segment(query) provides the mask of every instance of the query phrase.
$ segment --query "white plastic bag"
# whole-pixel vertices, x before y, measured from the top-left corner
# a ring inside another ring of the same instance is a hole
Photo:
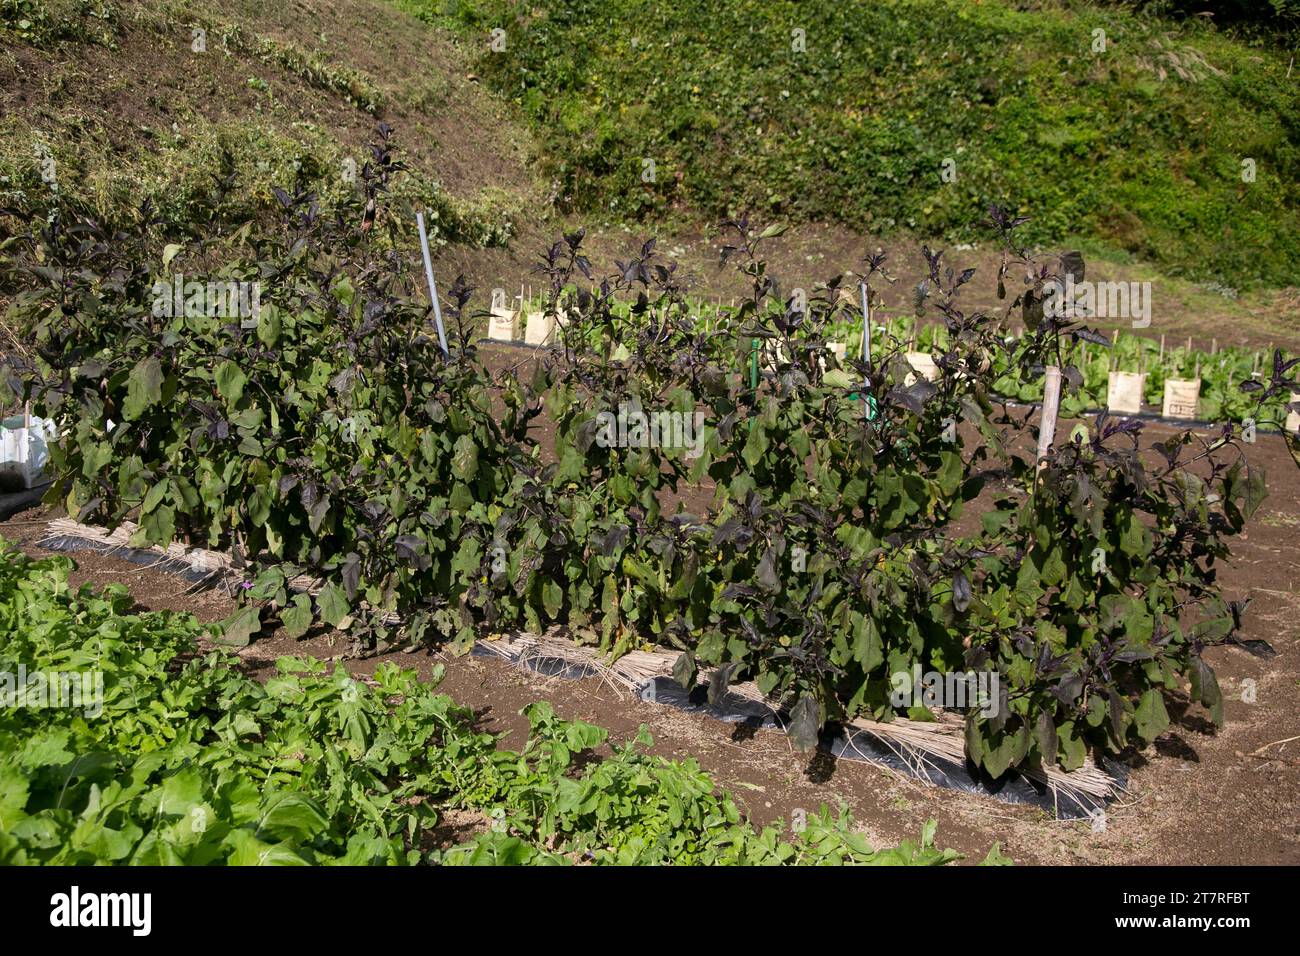
[[[43,470],[49,458],[49,445],[55,438],[55,429],[53,423],[45,419],[19,414],[0,421],[0,491],[10,492],[28,489],[42,483]]]

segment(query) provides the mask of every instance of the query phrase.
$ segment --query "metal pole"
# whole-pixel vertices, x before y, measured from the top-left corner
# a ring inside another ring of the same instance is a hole
[[[440,306],[432,267],[428,241],[423,213],[417,213],[417,221],[418,229],[429,292],[434,311],[440,345],[445,357],[450,357],[440,310]]]

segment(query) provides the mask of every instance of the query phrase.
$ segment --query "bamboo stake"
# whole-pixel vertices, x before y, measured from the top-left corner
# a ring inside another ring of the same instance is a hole
[[[1040,463],[1040,467],[1050,452],[1055,436],[1059,407],[1061,380],[1061,369],[1057,366],[1048,366],[1045,370],[1045,389],[1037,451],[1037,458]]]
[[[871,363],[871,339],[869,298],[867,285],[864,281],[860,286],[862,298],[863,318],[862,356],[864,363]]]

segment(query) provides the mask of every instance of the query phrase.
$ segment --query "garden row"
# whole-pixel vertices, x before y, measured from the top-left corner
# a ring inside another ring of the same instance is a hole
[[[745,823],[733,801],[692,761],[668,761],[644,753],[651,742],[646,732],[601,759],[591,752],[607,740],[606,731],[585,722],[560,720],[545,702],[525,709],[531,731],[521,752],[498,749],[494,736],[474,730],[473,715],[409,671],[387,664],[365,681],[311,659],[283,658],[264,684],[250,679],[227,652],[197,653],[208,630],[186,613],[134,613],[132,596],[119,584],[100,592],[69,585],[67,558],[30,559],[0,542],[0,864],[264,865],[559,864],[943,864],[958,855],[932,846],[934,825],[927,825],[919,842],[878,850],[866,845],[847,812],[818,811],[792,837],[779,822],[759,831]],[[448,809],[471,813],[480,824],[475,838],[455,845],[437,830]],[[995,847],[986,862],[1005,862]]]
[[[678,680],[707,679],[714,696],[747,679],[788,711],[791,735],[811,747],[823,725],[861,715],[890,720],[893,674],[995,671],[999,699],[966,712],[968,756],[995,777],[1023,762],[1079,767],[1090,748],[1112,753],[1154,739],[1167,725],[1165,694],[1186,688],[1219,719],[1222,700],[1202,650],[1233,638],[1243,607],[1218,593],[1214,569],[1266,492],[1231,426],[1209,440],[1187,433],[1141,448],[1141,424],[1101,417],[1036,460],[1003,438],[1012,421],[992,401],[999,363],[1030,380],[1065,361],[1077,342],[1106,340],[1074,323],[1043,317],[1023,339],[1006,342],[998,319],[959,305],[974,270],[955,271],[931,250],[928,304],[946,326],[935,382],[915,376],[899,343],[880,342],[868,363],[834,356],[825,332],[861,309],[833,278],[800,309],[778,299],[760,249],[778,231],[731,221],[724,253],[751,286],[726,335],[691,311],[673,265],[656,257],[652,242],[607,275],[596,277],[576,232],[549,248],[539,266],[563,334],[530,381],[486,371],[475,352],[470,290],[456,281],[441,300],[450,352],[445,355],[404,255],[364,227],[364,206],[382,203],[393,161],[385,144],[366,167],[356,205],[326,218],[307,192],[281,193],[283,228],[251,235],[257,258],[226,271],[264,286],[256,322],[150,308],[159,268],[141,253],[142,237],[106,234],[70,213],[55,215],[14,244],[30,267],[12,316],[33,344],[31,357],[9,357],[8,385],[60,428],[52,494],[74,517],[112,527],[136,519],[138,545],[181,541],[231,551],[248,566],[247,607],[227,625],[227,639],[244,642],[270,623],[302,635],[317,619],[353,634],[359,644],[448,642],[464,651],[480,634],[561,624],[609,656],[651,644],[679,650]],[[1035,317],[1050,269],[1013,241],[1019,221],[993,209],[993,226],[1009,244],[1008,269],[1036,276],[1008,305]],[[714,494],[703,514],[663,513],[665,495],[711,483]],[[1269,402],[1297,387],[1279,354],[1256,398]],[[291,593],[286,582],[301,570],[323,578],[319,594]],[[870,307],[884,259],[876,254],[861,267]],[[958,535],[954,523],[981,497],[980,527]],[[536,440],[541,415],[554,427],[546,449]]]
[[[1241,383],[1269,379],[1275,351],[1229,346],[1208,351],[1178,344],[1165,348],[1164,340],[1116,333],[1111,342],[1103,346],[1081,341],[1066,350],[1066,362],[1078,372],[1077,386],[1062,399],[1061,411],[1068,418],[1105,408],[1120,415],[1159,411],[1167,419],[1242,423],[1261,410],[1264,417],[1254,425],[1300,432],[1300,414],[1287,408],[1290,401],[1300,400],[1300,395],[1280,395],[1260,405],[1252,390],[1242,390]],[[522,296],[493,304],[487,317],[487,339],[542,348],[559,342],[563,317],[547,314],[545,302]],[[878,312],[872,316],[872,337],[896,349],[907,342],[906,359],[918,375],[933,381],[941,373],[934,359],[946,349],[943,324],[921,325],[915,318]],[[1024,379],[1011,363],[1011,349],[994,355],[994,393],[1021,402],[1043,401],[1043,378]],[[842,365],[847,360],[850,344],[859,353],[862,331],[860,315],[836,322],[827,330],[827,348]],[[724,342],[735,342],[741,331],[731,319],[731,310],[694,301],[691,306],[707,330]],[[777,352],[765,357],[764,373],[778,371],[784,356]],[[742,351],[731,356],[733,367],[744,369],[750,358]],[[589,344],[599,344],[598,334]]]

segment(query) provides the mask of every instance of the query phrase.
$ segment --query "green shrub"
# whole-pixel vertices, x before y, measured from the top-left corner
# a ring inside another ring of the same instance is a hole
[[[577,2],[520,4],[507,0],[469,0],[454,4],[404,0],[405,7],[458,30],[479,55],[478,70],[501,94],[515,100],[537,128],[544,170],[559,181],[561,206],[615,219],[658,216],[685,206],[718,218],[747,210],[770,217],[837,220],[869,234],[903,230],[955,241],[975,239],[974,225],[991,201],[1034,212],[1027,239],[1048,244],[1083,235],[1154,261],[1169,273],[1286,286],[1300,264],[1300,178],[1294,130],[1298,102],[1283,53],[1254,48],[1206,30],[1108,8],[1065,9],[994,2],[889,0],[869,5],[779,2]],[[506,29],[507,51],[489,51],[488,30]],[[1254,159],[1258,181],[1244,184],[1242,160]],[[943,182],[940,171],[947,160],[955,162],[956,182]],[[1092,52],[1098,28],[1106,33],[1106,53]],[[795,29],[804,30],[806,53],[793,51]],[[644,182],[645,159],[655,162],[655,180]]]

